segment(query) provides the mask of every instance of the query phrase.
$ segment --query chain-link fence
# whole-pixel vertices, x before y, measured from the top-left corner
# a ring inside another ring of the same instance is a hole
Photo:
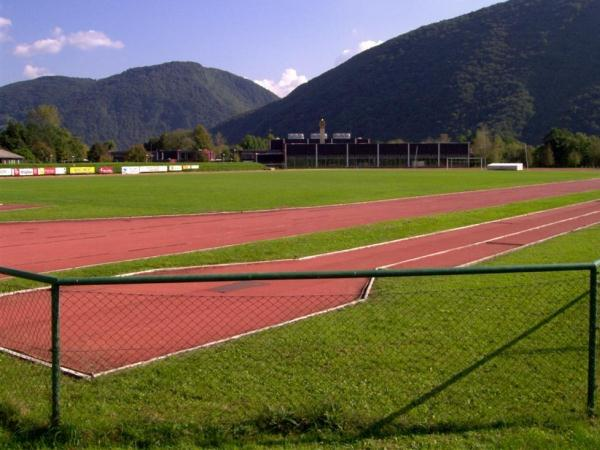
[[[443,422],[459,413],[465,421],[476,418],[502,422],[507,417],[535,415],[537,419],[594,412],[596,337],[597,263],[586,264],[423,270],[176,276],[146,276],[94,279],[56,279],[35,275],[38,281],[50,282],[53,288],[26,291],[0,296],[0,346],[6,353],[53,366],[53,424],[60,422],[60,370],[80,376],[95,377],[185,353],[190,355],[190,364],[217,367],[225,359],[239,371],[249,374],[248,390],[271,385],[270,398],[276,398],[282,411],[297,408],[319,410],[334,403],[348,417],[362,407],[375,427],[383,428],[397,420],[418,425],[433,419]],[[32,278],[30,274],[0,269],[3,273]],[[220,360],[214,360],[218,348]]]

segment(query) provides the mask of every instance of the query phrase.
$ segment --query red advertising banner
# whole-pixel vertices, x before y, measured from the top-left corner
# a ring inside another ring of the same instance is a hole
[[[55,175],[56,173],[56,169],[53,167],[46,167],[44,173],[46,175]]]
[[[112,167],[100,167],[99,169],[99,173],[102,174],[113,174],[114,172],[114,168]]]

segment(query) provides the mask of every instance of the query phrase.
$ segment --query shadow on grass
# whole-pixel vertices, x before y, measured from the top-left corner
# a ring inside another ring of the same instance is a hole
[[[486,423],[453,421],[421,425],[407,425],[395,421],[438,395],[492,360],[504,354],[521,341],[534,333],[588,297],[589,292],[585,292],[567,303],[520,334],[431,389],[380,420],[370,424],[360,420],[339,422],[336,405],[328,405],[308,411],[269,410],[249,421],[221,426],[205,426],[201,424],[160,422],[154,423],[143,423],[139,421],[119,424],[118,430],[79,430],[74,426],[66,425],[58,429],[50,429],[46,423],[38,423],[28,418],[10,405],[0,403],[0,426],[11,434],[11,444],[24,447],[85,445],[83,435],[94,435],[94,442],[106,441],[106,445],[133,445],[137,447],[170,446],[185,443],[202,446],[215,446],[245,444],[258,444],[268,446],[299,443],[350,444],[369,439],[378,439],[396,436],[461,433],[503,429],[517,426],[522,427],[538,423],[535,418],[521,418],[516,421],[493,421]],[[534,350],[541,353],[580,351],[586,347],[566,347],[562,348]]]

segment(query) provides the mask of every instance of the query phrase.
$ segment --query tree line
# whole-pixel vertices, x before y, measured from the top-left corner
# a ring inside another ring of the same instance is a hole
[[[86,157],[89,149],[80,139],[74,136],[65,128],[61,126],[61,118],[57,108],[51,105],[40,105],[29,112],[26,119],[23,123],[15,121],[9,121],[5,128],[0,131],[0,145],[6,149],[22,156],[28,161],[35,162],[61,162],[80,161]]]
[[[523,162],[534,167],[600,167],[600,136],[583,134],[579,132],[575,133],[569,130],[558,128],[551,129],[544,137],[542,144],[538,146],[530,146],[510,136],[508,137],[493,133],[486,127],[480,127],[476,132],[472,140],[472,151],[477,156],[484,157],[487,163],[496,162]]]
[[[494,132],[484,125],[480,127],[473,133],[469,132],[457,137],[458,142],[471,142],[473,155],[485,158],[486,162],[523,162],[532,167],[600,167],[600,136],[585,134],[555,127],[548,132],[539,146],[531,146],[513,137]],[[63,127],[59,110],[54,105],[39,105],[28,113],[25,122],[10,121],[0,132],[0,146],[22,156],[29,162],[71,162],[87,160],[94,162],[111,162],[116,148],[114,141],[95,142],[89,147]],[[237,149],[252,150],[266,150],[274,136],[270,134],[264,137],[247,134],[237,146],[230,146],[221,133],[212,134],[200,123],[192,129],[179,129],[168,131],[128,148],[125,153],[125,161],[148,161],[150,152],[157,150],[178,150],[197,151],[199,161],[208,161],[211,154],[225,160],[240,160]],[[427,141],[451,142],[449,134],[443,134]],[[387,142],[403,142],[401,138]]]

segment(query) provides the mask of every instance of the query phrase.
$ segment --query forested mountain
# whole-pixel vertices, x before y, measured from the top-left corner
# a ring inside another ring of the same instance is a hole
[[[65,127],[90,144],[97,141],[115,140],[119,148],[125,148],[133,143],[145,141],[151,136],[176,128],[192,128],[199,124],[211,127],[242,112],[262,106],[276,99],[275,95],[251,81],[221,70],[203,67],[199,64],[190,62],[172,62],[159,65],[130,69],[120,74],[99,80],[83,79],[54,76],[10,84],[0,88],[0,127],[10,119],[23,120],[28,111],[41,104],[55,105],[59,109]]]
[[[456,138],[485,124],[494,132],[536,143],[554,126],[590,133],[600,133],[600,0],[511,0],[453,19],[423,27],[392,39],[355,57],[299,87],[285,98],[221,124],[215,128],[232,141],[239,141],[245,134],[264,135],[270,130],[276,134],[316,131],[320,117],[326,118],[328,132],[345,131],[382,140],[397,138],[420,140],[446,133]]]

